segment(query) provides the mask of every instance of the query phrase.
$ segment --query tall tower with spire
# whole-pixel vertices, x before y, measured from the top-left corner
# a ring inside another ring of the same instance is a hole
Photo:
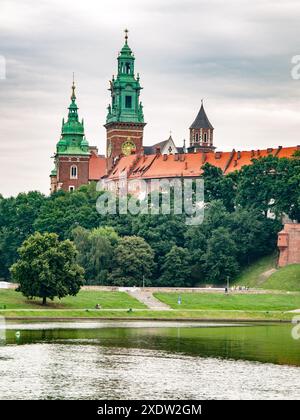
[[[145,125],[143,111],[143,107],[140,101],[140,92],[142,88],[140,85],[139,75],[135,76],[134,65],[135,58],[133,53],[128,44],[128,31],[126,28],[125,33],[125,43],[118,56],[118,69],[116,78],[113,76],[110,82],[111,102],[108,108],[105,127],[107,132],[107,164],[109,170],[111,168],[118,157],[135,153],[139,154],[143,146],[143,130]]]
[[[53,192],[62,189],[66,191],[71,191],[83,184],[87,184],[89,179],[89,160],[90,156],[89,145],[86,139],[84,131],[84,120],[79,121],[78,112],[78,108],[76,102],[74,75],[73,77],[72,91],[71,98],[71,103],[68,109],[68,118],[66,122],[63,117],[62,124],[61,135],[56,147],[56,152],[54,157],[55,161],[55,167],[50,176],[51,180],[51,191]]]
[[[187,149],[191,152],[199,150],[204,151],[214,151],[215,149],[213,142],[213,133],[214,129],[207,116],[203,104],[203,99],[201,102],[201,107],[194,121],[190,127],[190,147]]]

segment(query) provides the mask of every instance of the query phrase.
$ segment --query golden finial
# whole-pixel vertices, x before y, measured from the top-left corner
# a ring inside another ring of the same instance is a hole
[[[72,92],[71,99],[74,100],[76,99],[75,90],[75,84],[74,71],[73,73],[73,79],[72,88]]]

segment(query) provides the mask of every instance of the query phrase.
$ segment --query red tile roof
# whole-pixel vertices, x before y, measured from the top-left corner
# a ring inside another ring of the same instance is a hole
[[[89,162],[89,180],[93,180],[98,181],[106,174],[106,158],[103,156],[99,156],[92,152],[91,155]]]
[[[128,179],[152,179],[182,177],[197,177],[201,175],[202,171],[202,167],[206,162],[219,168],[226,174],[241,169],[243,166],[252,164],[252,159],[256,159],[270,155],[281,157],[291,157],[295,151],[300,149],[297,147],[292,147],[251,151],[213,152],[203,152],[169,155],[154,154],[150,155],[133,155],[122,157],[108,175],[107,179],[110,181],[118,179],[121,174],[127,174]],[[100,160],[102,166],[104,159]]]

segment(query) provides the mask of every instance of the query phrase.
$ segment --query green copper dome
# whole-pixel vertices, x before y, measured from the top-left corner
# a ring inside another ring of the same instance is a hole
[[[57,145],[57,154],[74,155],[89,155],[89,145],[85,137],[84,132],[84,124],[83,119],[80,123],[78,116],[78,108],[76,102],[75,87],[74,80],[72,87],[71,103],[68,109],[68,119],[66,122],[63,118],[62,125],[61,137]]]
[[[125,43],[118,56],[118,71],[116,79],[113,75],[112,81],[110,81],[111,103],[108,107],[108,112],[106,120],[106,123],[120,122],[144,123],[143,107],[139,99],[141,88],[138,74],[135,78],[134,69],[134,64],[135,58],[128,44],[128,30],[125,30]]]

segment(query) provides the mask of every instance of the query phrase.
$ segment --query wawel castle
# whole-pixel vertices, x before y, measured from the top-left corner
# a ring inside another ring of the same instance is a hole
[[[203,166],[206,162],[219,168],[226,174],[239,169],[252,163],[252,159],[270,155],[281,157],[291,157],[300,146],[284,148],[280,147],[263,150],[239,151],[234,150],[224,152],[215,150],[214,141],[214,129],[207,116],[202,102],[199,112],[189,129],[189,144],[183,144],[181,148],[176,146],[171,136],[166,140],[151,146],[143,146],[143,134],[145,126],[143,107],[140,97],[141,88],[139,76],[135,74],[134,64],[135,58],[128,44],[128,31],[126,30],[125,43],[118,56],[118,67],[117,76],[110,81],[111,102],[108,109],[105,127],[106,131],[106,157],[98,154],[97,147],[89,145],[84,133],[84,122],[79,120],[75,91],[75,86],[73,81],[71,100],[67,122],[63,119],[60,139],[57,143],[55,157],[55,167],[50,176],[52,192],[62,189],[66,191],[71,191],[88,182],[102,180],[108,190],[118,190],[120,179],[126,177],[128,181],[128,190],[132,193],[139,193],[141,180],[145,180],[150,187],[150,180],[168,179],[172,180],[180,178],[196,178],[201,176]]]

